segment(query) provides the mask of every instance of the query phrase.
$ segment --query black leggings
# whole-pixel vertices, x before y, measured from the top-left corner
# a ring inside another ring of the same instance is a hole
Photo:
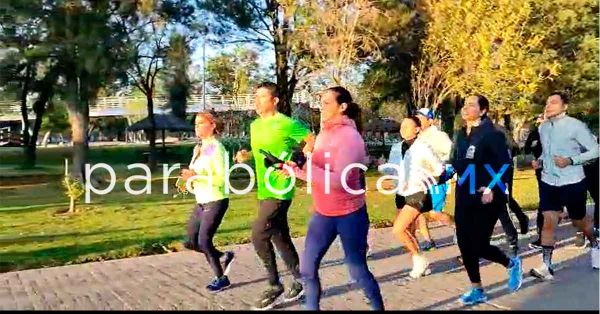
[[[597,228],[599,227],[599,162],[597,158],[592,164],[586,165],[583,167],[586,178],[586,183],[588,191],[594,202],[594,227]]]
[[[455,219],[458,244],[462,257],[465,268],[472,283],[481,283],[479,268],[479,259],[482,258],[501,264],[506,267],[508,267],[510,260],[498,247],[490,245],[490,241],[495,225],[502,210],[505,210],[505,203],[499,202],[486,205],[476,205],[472,207],[457,207],[455,213]]]
[[[187,233],[189,241],[193,249],[204,254],[216,277],[223,277],[223,270],[219,260],[222,257],[223,253],[216,249],[213,243],[213,238],[228,208],[229,198],[220,200],[204,204],[197,204],[194,209],[188,223]]]
[[[268,199],[259,201],[259,211],[257,219],[254,222],[252,228],[252,241],[256,252],[268,272],[269,283],[274,286],[280,284],[273,244],[275,245],[286,265],[292,274],[296,279],[300,279],[299,262],[299,257],[291,238],[287,217],[288,210],[291,204],[291,200]]]

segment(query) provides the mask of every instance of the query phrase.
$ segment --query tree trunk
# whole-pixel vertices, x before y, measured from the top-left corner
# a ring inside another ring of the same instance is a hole
[[[74,213],[75,211],[75,199],[71,197],[70,199],[70,203],[68,213]]]
[[[47,131],[44,136],[42,140],[41,144],[43,147],[47,147],[50,134],[51,134],[51,131]]]
[[[83,183],[85,180],[85,164],[87,160],[87,131],[89,119],[87,113],[87,108],[79,108],[79,110],[69,110],[69,120],[71,125],[72,131],[73,157],[73,161],[72,174],[75,178],[79,178]]]
[[[30,86],[31,68],[31,64],[28,63],[25,70],[26,71],[23,86],[21,97],[21,105],[22,127],[22,144],[24,149],[24,153],[25,157],[23,167],[30,167],[35,163],[31,159],[29,147],[30,140],[29,125],[28,113],[27,106],[27,96],[29,92]]]
[[[154,114],[152,91],[153,90],[149,90],[146,95],[147,97],[147,103],[148,117],[152,128],[148,132],[147,137],[148,135],[150,149],[148,162],[151,170],[152,171],[156,170],[157,166],[156,153],[156,124]]]
[[[31,137],[26,150],[26,159],[31,167],[35,166],[36,158],[37,140],[42,123],[42,119],[46,109],[46,104],[52,95],[52,81],[45,81],[44,85],[39,97],[36,101],[33,106],[34,111],[36,116]]]
[[[288,41],[289,23],[288,18],[284,12],[281,22],[280,20],[279,11],[279,5],[275,0],[269,10],[270,15],[273,25],[274,34],[272,34],[274,39],[273,43],[276,56],[276,72],[277,84],[280,96],[278,106],[278,111],[288,116],[291,116],[291,101],[293,94],[293,87],[290,91],[289,72],[288,54],[289,52]]]
[[[74,178],[80,179],[82,183],[85,183],[85,164],[87,160],[87,132],[89,121],[89,109],[87,100],[83,101],[81,93],[82,93],[81,79],[74,75],[74,73],[70,73],[67,76],[67,86],[69,95],[68,97],[67,106],[71,128],[73,150],[72,151],[72,161],[73,165],[71,169],[71,173]]]

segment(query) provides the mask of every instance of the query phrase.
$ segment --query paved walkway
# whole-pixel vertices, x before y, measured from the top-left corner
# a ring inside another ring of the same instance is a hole
[[[119,310],[164,309],[247,310],[266,283],[265,273],[250,245],[231,246],[237,257],[230,276],[232,287],[218,294],[210,294],[203,288],[211,277],[211,272],[203,256],[191,251],[86,264],[15,272],[0,274],[0,309],[12,309]],[[391,229],[373,230],[370,234],[375,253],[369,260],[369,267],[379,282],[387,309],[410,310],[416,309],[435,310],[463,309],[456,300],[468,285],[466,271],[455,261],[459,251],[455,245],[446,245],[426,255],[432,263],[432,274],[417,280],[408,280],[411,258],[405,254],[391,234]],[[558,231],[559,247],[554,254],[554,261],[559,267],[553,282],[540,282],[527,275],[521,290],[511,295],[506,288],[506,270],[497,265],[487,264],[482,265],[482,276],[490,301],[473,308],[485,310],[534,309],[599,309],[599,286],[598,271],[591,270],[588,251],[572,247],[574,230],[565,224]],[[338,246],[334,244],[326,256],[320,272],[324,293],[321,303],[324,310],[361,310],[369,308],[357,287],[348,283],[348,275]],[[533,231],[521,240],[525,272],[540,263],[540,253],[525,249]],[[451,230],[445,226],[432,229],[432,234],[439,244],[448,244],[452,239]],[[301,309],[297,303],[279,306],[278,309]],[[304,238],[295,239],[296,246],[302,251]],[[498,235],[494,238],[505,248],[502,235]],[[287,282],[291,277],[284,271],[283,281]]]

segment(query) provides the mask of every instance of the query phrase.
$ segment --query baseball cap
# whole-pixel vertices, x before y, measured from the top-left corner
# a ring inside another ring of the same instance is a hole
[[[417,114],[423,115],[429,119],[434,119],[434,114],[432,110],[428,108],[420,108],[417,112]]]

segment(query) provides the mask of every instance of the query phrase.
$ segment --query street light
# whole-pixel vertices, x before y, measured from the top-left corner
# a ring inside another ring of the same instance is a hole
[[[205,25],[200,31],[203,36],[202,42],[203,60],[202,66],[203,70],[202,78],[203,92],[203,109],[205,112],[206,108],[206,53],[205,49],[207,36],[208,32],[208,29]]]

